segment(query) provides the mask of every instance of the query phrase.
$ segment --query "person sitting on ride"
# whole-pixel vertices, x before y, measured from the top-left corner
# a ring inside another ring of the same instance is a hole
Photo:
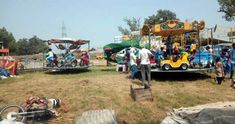
[[[190,55],[189,60],[190,65],[193,67],[195,66],[195,64],[193,60],[194,60],[196,53],[196,49],[195,49],[189,53],[192,55]]]
[[[212,54],[212,50],[209,45],[208,47],[207,45],[206,50],[209,54]]]
[[[68,48],[66,51],[65,57],[67,57],[64,59],[68,60],[72,60],[74,57],[74,56],[70,51]]]
[[[46,59],[48,62],[52,62],[54,57],[54,53],[53,53],[51,48],[49,48],[49,51],[46,56],[47,56]]]
[[[89,56],[87,51],[83,51],[81,57],[81,61],[80,65],[89,65]]]
[[[176,62],[178,60],[179,56],[179,49],[176,45],[173,49],[173,61]]]

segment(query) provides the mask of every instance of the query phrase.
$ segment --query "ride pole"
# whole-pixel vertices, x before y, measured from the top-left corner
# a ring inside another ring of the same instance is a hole
[[[149,41],[149,50],[151,50],[151,38],[150,40],[151,36],[151,30],[149,26],[149,33],[148,37]]]
[[[170,41],[169,46],[169,48],[170,52],[169,50],[170,57],[172,57],[172,53],[173,47],[172,49],[173,43],[173,38],[171,34],[170,36],[170,40],[169,43]]]
[[[90,49],[90,39],[88,42],[88,53]]]
[[[214,49],[213,40],[213,30],[212,32],[213,28],[211,28],[211,36],[212,48],[212,55],[213,53],[213,47]]]
[[[201,48],[200,37],[200,30],[198,26],[197,29],[197,37],[198,41],[199,53],[199,69],[201,69],[200,63],[202,66],[201,61],[201,57],[200,52],[201,54],[200,46]]]

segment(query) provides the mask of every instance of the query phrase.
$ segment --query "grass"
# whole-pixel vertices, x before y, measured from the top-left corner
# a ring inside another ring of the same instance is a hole
[[[15,78],[11,78],[0,81],[0,107],[10,104],[21,104],[27,97],[36,95],[40,96],[44,96],[48,98],[54,98],[52,97],[60,98],[69,108],[68,114],[61,111],[61,117],[53,120],[69,123],[73,123],[76,116],[81,115],[83,111],[102,109],[106,108],[115,110],[115,112],[120,123],[125,122],[132,124],[153,124],[160,123],[162,119],[167,115],[165,114],[174,108],[185,107],[214,102],[223,101],[235,100],[234,90],[229,87],[230,83],[229,81],[225,81],[221,86],[216,85],[210,77],[211,76],[196,74],[152,74],[152,90],[154,101],[152,102],[134,102],[130,96],[130,85],[134,85],[136,87],[140,87],[137,85],[141,81],[135,81],[135,83],[126,78],[127,74],[115,72],[115,67],[92,67],[87,71],[83,71],[79,72],[73,71],[69,73],[65,73],[49,74],[42,72],[28,73],[22,74]]]

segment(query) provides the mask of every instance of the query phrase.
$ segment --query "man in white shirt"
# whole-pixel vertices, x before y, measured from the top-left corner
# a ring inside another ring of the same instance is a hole
[[[134,80],[135,78],[135,76],[138,70],[137,69],[136,57],[135,53],[135,49],[133,48],[131,48],[130,51],[130,65],[131,75],[131,79]]]
[[[143,86],[144,84],[145,88],[150,88],[148,87],[152,84],[150,84],[151,76],[151,69],[150,60],[150,56],[152,56],[152,53],[150,52],[151,51],[143,47],[140,51],[139,56],[139,57],[141,61],[140,63],[141,67],[142,83]],[[148,84],[146,84],[146,76],[145,78],[146,74],[147,72],[147,76]]]

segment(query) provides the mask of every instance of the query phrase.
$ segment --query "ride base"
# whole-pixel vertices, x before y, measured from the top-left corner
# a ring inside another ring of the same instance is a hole
[[[158,72],[163,73],[161,72],[165,73],[163,72],[168,73],[176,73],[185,72],[192,73],[196,73],[199,72],[197,73],[202,72],[210,72],[214,69],[212,68],[198,68],[192,69],[190,68],[186,70],[175,70],[177,69],[173,70],[174,69],[170,70],[165,70],[157,68],[153,68],[152,70],[151,68],[151,72]]]
[[[83,65],[85,66],[80,66],[72,67],[68,66],[64,67],[44,67],[44,69],[52,71],[53,70],[61,71],[64,70],[73,70],[82,69],[86,69],[92,66],[93,65]]]

